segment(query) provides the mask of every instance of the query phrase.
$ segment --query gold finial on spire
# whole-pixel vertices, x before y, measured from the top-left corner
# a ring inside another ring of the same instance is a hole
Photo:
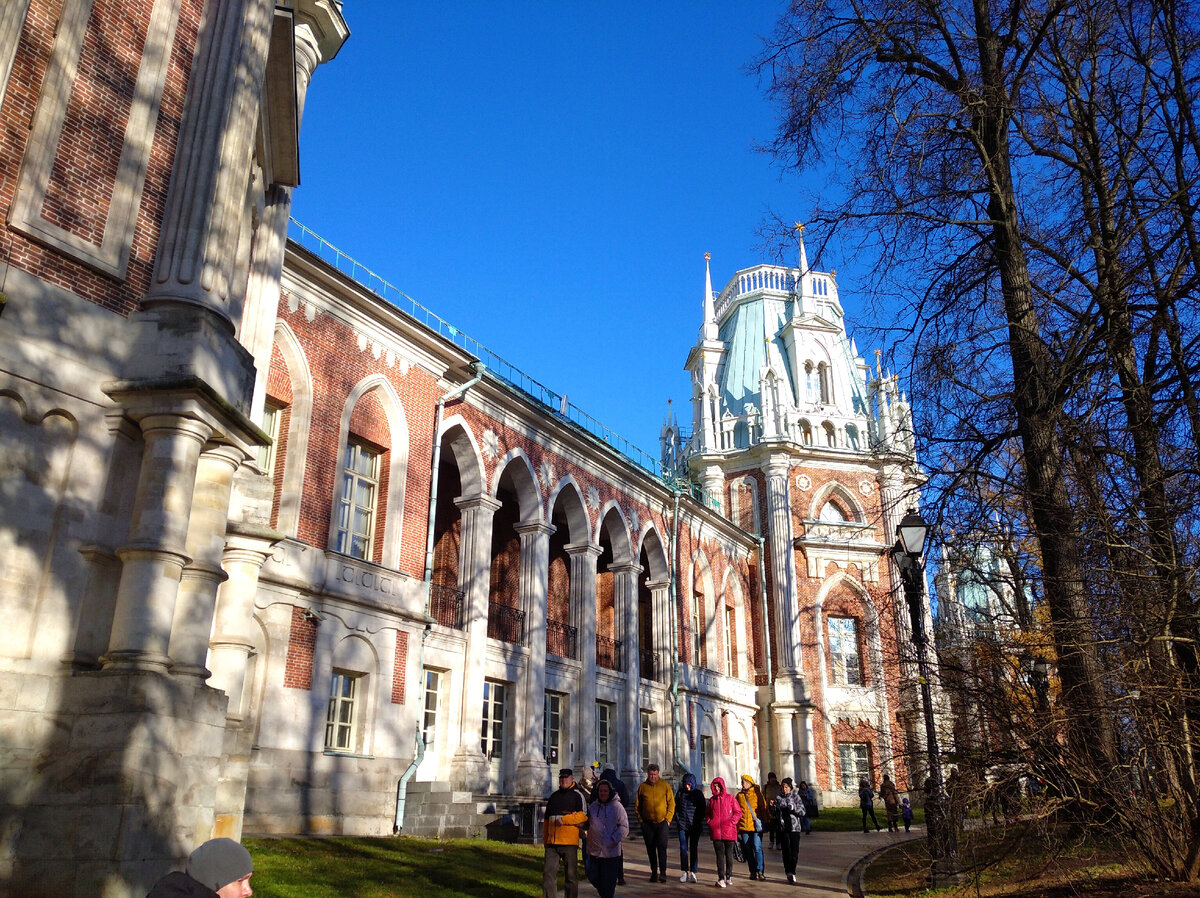
[[[800,222],[796,222],[794,225],[794,229],[802,238],[803,233],[806,229],[806,225]]]
[[[876,349],[875,352],[876,361],[877,375],[882,380],[881,367],[881,359],[882,353],[880,349]]]
[[[711,253],[709,252],[705,252],[704,257],[707,262],[711,259]]]

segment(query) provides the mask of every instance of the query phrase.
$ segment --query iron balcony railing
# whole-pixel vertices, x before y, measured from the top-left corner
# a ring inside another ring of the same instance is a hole
[[[639,674],[641,678],[649,680],[654,680],[658,679],[660,672],[658,661],[658,654],[652,650],[641,649],[639,652]]]
[[[559,621],[547,620],[547,653],[560,657],[577,660],[577,628]]]
[[[430,584],[430,614],[436,622],[443,626],[456,629],[463,629],[463,613],[464,591],[456,588],[438,584]]]
[[[605,637],[597,636],[596,643],[596,666],[615,671],[622,671],[621,658],[622,641],[618,640],[612,640]]]
[[[513,644],[524,644],[525,624],[525,612],[490,601],[488,615],[488,637]]]

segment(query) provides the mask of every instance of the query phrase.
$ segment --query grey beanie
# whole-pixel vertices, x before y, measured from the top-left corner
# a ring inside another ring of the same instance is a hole
[[[248,850],[234,840],[227,838],[215,838],[204,843],[195,849],[189,857],[186,868],[187,875],[215,892],[227,885],[253,872],[253,863]]]

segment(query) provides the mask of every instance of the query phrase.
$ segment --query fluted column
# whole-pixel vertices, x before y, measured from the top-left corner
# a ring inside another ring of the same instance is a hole
[[[596,563],[602,551],[599,546],[590,544],[565,546],[570,562],[570,603],[572,620],[577,629],[577,642],[581,667],[580,681],[575,692],[576,706],[574,713],[576,740],[576,759],[589,765],[596,757],[595,710],[597,694],[596,689]]]
[[[625,684],[620,713],[620,753],[625,766],[621,773],[628,781],[635,781],[640,774],[640,648],[637,615],[637,578],[642,569],[637,563],[611,564],[608,570],[613,573],[615,607],[617,612],[618,632],[622,633],[622,658],[625,675]]]
[[[796,677],[801,673],[801,636],[796,608],[796,590],[794,557],[792,547],[792,527],[789,484],[790,463],[786,456],[771,456],[767,466],[767,494],[770,529],[769,547],[774,587],[774,601],[778,651],[776,659],[780,675]]]
[[[480,496],[456,499],[455,503],[461,512],[461,536],[459,566],[459,584],[465,594],[464,613],[466,640],[458,734],[459,744],[451,761],[450,778],[455,788],[473,791],[485,791],[487,783],[487,761],[480,748],[480,732],[486,655],[491,556],[491,542],[494,513],[502,504],[489,496]]]
[[[780,778],[791,775],[796,783],[804,777],[798,777],[800,766],[797,762],[796,717],[796,706],[776,703],[771,710],[774,722],[775,749],[777,753],[774,769],[780,772]]]
[[[281,534],[264,528],[239,527],[231,523],[222,558],[222,565],[229,577],[218,588],[207,664],[212,673],[208,684],[225,692],[229,700],[228,718],[241,722],[248,707],[244,694],[247,663],[254,645],[254,600],[262,567]]]
[[[544,755],[542,719],[544,710],[546,677],[547,593],[549,538],[556,527],[539,522],[516,525],[520,540],[520,605],[526,615],[527,663],[523,687],[525,711],[523,724],[519,722],[516,794],[544,797],[549,783],[549,768]]]
[[[179,594],[176,604],[168,653],[172,659],[172,673],[207,679],[210,673],[205,666],[218,588],[228,577],[221,565],[233,475],[244,459],[243,451],[231,446],[217,446],[204,451],[200,457],[186,545],[186,550],[191,559],[182,572]]]
[[[123,563],[108,651],[102,660],[105,669],[128,668],[165,670],[170,664],[168,651],[182,571],[190,559],[186,552],[186,541],[201,449],[212,433],[210,426],[195,419],[172,415],[149,415],[140,421],[145,442],[128,543],[116,552]]]
[[[198,305],[228,320],[234,261],[246,208],[246,187],[251,168],[274,6],[272,0],[225,0],[205,4],[205,24],[199,36],[160,235],[152,283],[143,302],[146,307],[169,301]]]

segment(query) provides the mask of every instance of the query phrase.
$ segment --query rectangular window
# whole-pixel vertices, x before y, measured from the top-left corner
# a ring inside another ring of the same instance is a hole
[[[861,685],[862,681],[856,621],[852,618],[836,617],[828,617],[828,623],[832,681],[842,685]]]
[[[713,740],[711,736],[700,736],[700,755],[701,777],[702,781],[706,783],[711,782],[714,772],[712,765],[713,761]]]
[[[856,791],[858,787],[859,780],[864,777],[870,780],[869,746],[864,743],[840,743],[839,749],[842,789]]]
[[[348,673],[334,671],[332,676],[329,702],[328,706],[324,747],[329,751],[350,752],[356,751],[357,739],[357,715],[356,710],[358,677]]]
[[[651,762],[651,752],[652,720],[653,716],[652,712],[646,711],[642,711],[640,715],[641,757],[641,769],[645,770]]]
[[[615,745],[615,706],[610,703],[598,701],[596,705],[596,742],[597,760],[603,768],[612,763],[611,747]]]
[[[693,594],[692,607],[692,633],[693,637],[692,656],[692,664],[696,666],[702,666],[703,660],[702,650],[703,644],[703,632],[701,628],[702,621],[699,594]]]
[[[558,765],[563,757],[562,746],[562,734],[563,724],[566,718],[567,696],[563,694],[546,691],[544,705],[543,742],[545,760],[553,766]]]
[[[440,703],[440,692],[442,680],[442,672],[426,668],[423,672],[424,690],[424,705],[422,723],[422,736],[427,752],[436,744],[436,732]]]
[[[274,478],[274,468],[276,460],[282,408],[268,401],[264,408],[262,422],[262,429],[271,441],[268,445],[259,447],[256,461],[260,470],[269,477]]]
[[[353,440],[346,445],[335,552],[366,560],[371,558],[378,486],[379,452],[363,443]]]
[[[735,740],[733,748],[736,768],[739,774],[750,770],[747,751],[745,743]]]
[[[736,616],[734,607],[726,607],[725,612],[725,670],[730,677],[737,677],[736,662]]]

